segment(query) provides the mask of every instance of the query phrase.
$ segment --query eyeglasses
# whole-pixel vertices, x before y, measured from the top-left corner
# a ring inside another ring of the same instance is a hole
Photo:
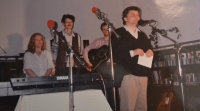
[[[107,31],[108,29],[107,27],[106,29],[102,29],[102,31]]]

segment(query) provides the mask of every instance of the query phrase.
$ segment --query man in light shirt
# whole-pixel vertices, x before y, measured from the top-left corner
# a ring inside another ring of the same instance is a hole
[[[58,40],[58,50],[54,52],[52,52],[53,58],[55,62],[56,60],[56,74],[54,75],[58,76],[65,75],[69,75],[69,69],[70,65],[69,64],[69,60],[67,54],[68,50],[69,51],[67,47],[70,46],[71,46],[74,52],[79,55],[80,53],[81,55],[81,38],[79,34],[74,32],[73,30],[75,19],[76,18],[72,15],[68,14],[63,16],[61,20],[62,24],[64,27],[64,29],[60,32],[58,32],[59,39]],[[79,63],[75,58],[76,57],[72,57],[70,58],[71,62],[72,69],[73,74],[78,74],[80,72],[79,69],[80,64]]]
[[[147,67],[137,64],[139,55],[140,56],[145,56],[149,57],[153,56],[152,46],[151,45],[150,41],[144,32],[137,28],[138,22],[140,20],[141,16],[141,9],[135,6],[130,6],[125,9],[122,14],[122,18],[124,26],[117,29],[116,28],[116,32],[122,37],[118,39],[115,34],[112,34],[111,40],[112,40],[113,57],[113,61],[118,65],[122,67],[122,72],[124,72],[119,75],[114,75],[116,76],[120,76],[120,77],[119,81],[114,81],[120,83],[119,93],[120,99],[120,111],[147,111],[147,84],[148,80],[147,76],[151,73],[151,69]]]
[[[88,52],[93,49],[99,49],[103,46],[105,45],[107,49],[107,52],[109,55],[108,48],[110,36],[108,35],[112,32],[108,33],[109,28],[108,30],[108,25],[104,22],[103,22],[100,27],[101,30],[103,34],[103,37],[98,38],[96,39],[83,50],[83,57],[87,65],[86,69],[91,72],[92,70],[93,72],[94,67],[96,67],[95,73],[97,71],[98,73],[103,75],[105,82],[106,87],[109,86],[113,85],[112,84],[111,68],[110,68],[111,66],[109,56],[107,55],[108,56],[108,60],[103,63],[102,63],[99,65],[97,67],[93,64],[91,62],[88,57]],[[108,88],[106,89],[107,95],[106,94],[107,98],[107,99],[111,107],[114,107],[112,106],[113,102],[113,97],[112,88]]]
[[[105,37],[98,38],[95,40],[90,44],[83,50],[83,57],[87,65],[86,69],[91,72],[91,67],[92,69],[93,65],[89,60],[88,56],[88,52],[93,49],[98,49],[102,46],[104,45],[108,46],[109,40],[108,25],[104,22],[102,23],[100,28],[104,36]]]

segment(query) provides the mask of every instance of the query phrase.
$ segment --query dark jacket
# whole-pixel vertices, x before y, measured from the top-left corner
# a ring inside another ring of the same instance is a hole
[[[130,34],[124,27],[123,27],[116,29],[116,31],[120,36],[119,40],[114,33],[113,35],[112,33],[111,41],[112,40],[113,59],[113,60],[118,66],[118,71],[115,71],[115,80],[116,84],[120,85],[124,75],[131,74],[135,75],[136,76],[147,76],[151,73],[151,69],[147,67],[137,64],[138,58],[139,57],[138,55],[133,57],[130,56],[130,50],[134,50],[138,48],[142,49],[145,53],[148,49],[152,49],[152,47],[150,41],[147,37],[145,33],[141,31],[138,32],[138,39],[137,39]]]

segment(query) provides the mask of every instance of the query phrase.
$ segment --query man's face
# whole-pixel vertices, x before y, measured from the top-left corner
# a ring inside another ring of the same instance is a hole
[[[65,23],[62,23],[65,29],[73,29],[73,25],[74,25],[73,21],[70,19],[66,18],[65,21]]]
[[[133,25],[137,26],[139,19],[140,21],[140,16],[138,11],[132,10],[130,10],[127,15],[128,16],[123,19],[126,21],[126,25]]]
[[[102,27],[102,32],[104,36],[108,36],[108,30],[107,32],[108,28],[108,25],[106,25]]]

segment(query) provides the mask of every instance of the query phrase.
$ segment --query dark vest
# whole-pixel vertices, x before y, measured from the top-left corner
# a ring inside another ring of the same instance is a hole
[[[67,61],[66,52],[68,51],[67,48],[67,44],[65,43],[66,41],[65,37],[62,33],[62,31],[57,34],[62,38],[59,38],[59,45],[58,52],[56,60],[56,70],[60,72],[64,71],[64,70],[66,67],[67,62],[65,61]],[[78,46],[78,34],[76,33],[74,33],[75,37],[72,37],[72,48],[75,53],[79,55],[80,55],[80,54]],[[74,61],[77,66],[80,67],[80,65],[76,59],[75,58],[74,56]]]

